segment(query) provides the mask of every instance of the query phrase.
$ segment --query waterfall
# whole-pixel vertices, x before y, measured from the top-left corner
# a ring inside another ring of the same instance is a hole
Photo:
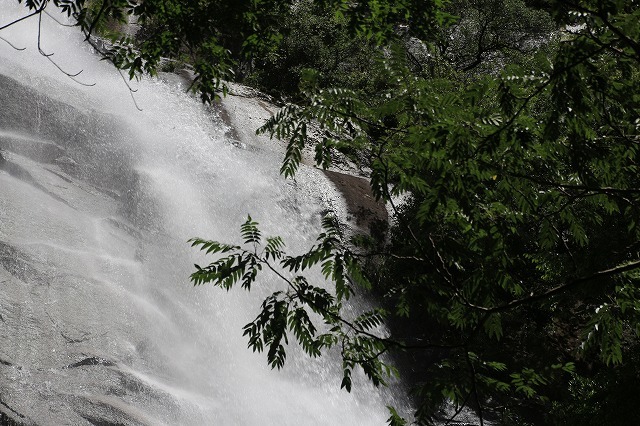
[[[43,15],[42,48],[58,66],[71,73],[82,71],[73,81],[37,51],[37,19],[27,20],[0,32],[1,38],[26,51],[18,51],[0,39],[0,155],[0,240],[0,411],[26,424],[265,425],[383,425],[393,399],[361,380],[350,394],[339,389],[341,373],[336,359],[309,360],[292,344],[284,371],[270,370],[265,355],[248,351],[241,327],[255,317],[262,298],[282,283],[265,274],[249,295],[240,291],[226,292],[210,286],[193,288],[187,280],[194,264],[208,261],[188,246],[187,240],[196,236],[237,243],[239,226],[250,213],[266,234],[282,236],[293,253],[311,246],[323,212],[342,205],[322,173],[304,165],[294,182],[278,175],[282,153],[259,144],[238,145],[225,136],[227,129],[212,109],[203,106],[176,83],[146,78],[134,84],[139,112],[118,72],[94,55],[74,28],[65,28]],[[0,26],[27,12],[13,0],[0,0]]]

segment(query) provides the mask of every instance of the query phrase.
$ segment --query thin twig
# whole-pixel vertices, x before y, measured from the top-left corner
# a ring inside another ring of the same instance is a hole
[[[60,21],[46,10],[43,10],[43,11],[47,16],[53,20],[58,24],[61,26],[66,27],[75,27],[78,25],[74,24],[66,24]]]
[[[95,86],[97,83],[85,83],[80,81],[75,78],[84,71],[82,70],[74,74],[70,73],[66,71],[62,68],[51,58],[55,53],[46,53],[42,48],[41,44],[42,22],[42,12],[44,9],[42,8],[39,13],[38,20],[38,25],[37,44],[38,50],[41,55],[46,58],[61,72],[67,76],[75,82],[81,85],[88,87]]]
[[[12,26],[20,22],[40,14],[45,8],[48,2],[44,2],[41,7],[33,12],[33,13],[26,15],[0,27],[0,31],[7,28]]]
[[[134,94],[139,89],[133,89],[129,84],[124,76],[122,72],[122,70],[118,69],[118,72],[120,76],[125,84],[128,90],[133,102],[135,106],[139,111],[143,111],[138,105],[136,100],[134,96]]]
[[[91,36],[93,31],[101,18],[107,6],[107,1],[103,0],[102,4],[96,16],[92,21],[86,33],[85,41],[89,40]]]
[[[462,403],[451,417],[445,422],[444,426],[448,426],[451,422],[455,420],[455,419],[462,411],[467,404],[467,403],[473,392],[473,390],[471,390],[467,395]]]
[[[504,305],[498,306],[491,308],[475,305],[471,307],[489,313],[495,313],[509,310],[522,305],[549,298],[585,283],[597,279],[611,276],[640,268],[640,259],[626,264],[617,266],[609,269],[600,271],[588,276],[579,278],[575,280],[559,285],[545,292],[536,295],[532,295],[526,298],[514,300]]]
[[[601,10],[592,10],[588,8],[581,5],[570,2],[567,2],[568,5],[580,11],[580,12],[587,13],[591,15],[599,18],[612,33],[616,34],[623,43],[625,43],[635,51],[636,55],[636,61],[640,54],[640,43],[629,37],[625,35],[623,31],[614,25],[607,18],[608,12]]]
[[[20,48],[16,47],[16,46],[6,39],[2,37],[0,37],[0,40],[4,41],[6,43],[14,49],[18,51],[22,51],[26,50],[26,46],[25,48]]]

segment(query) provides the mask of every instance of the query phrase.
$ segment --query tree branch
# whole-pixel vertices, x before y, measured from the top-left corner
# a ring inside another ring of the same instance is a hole
[[[89,87],[93,86],[97,83],[84,83],[80,81],[75,78],[83,72],[83,69],[76,73],[70,73],[66,71],[60,66],[51,58],[55,54],[51,53],[45,53],[41,46],[42,20],[42,13],[44,10],[44,6],[43,6],[38,13],[38,21],[37,44],[38,52],[44,57],[48,59],[58,70],[67,76],[75,82],[81,85]],[[43,5],[46,5],[44,2]]]
[[[543,293],[527,297],[522,299],[518,299],[503,305],[491,308],[473,305],[474,308],[488,313],[494,313],[506,311],[522,305],[527,304],[552,297],[566,291],[599,278],[603,278],[640,268],[640,260],[636,260],[624,265],[620,265],[610,269],[600,271],[588,276],[579,278],[575,280],[559,285]]]
[[[23,51],[27,49],[25,48],[20,48],[16,47],[16,46],[6,39],[2,37],[0,37],[0,40],[4,41],[6,43],[14,49],[18,51]]]
[[[0,31],[7,28],[12,26],[20,22],[30,18],[38,15],[46,8],[47,4],[47,2],[43,2],[39,9],[37,9],[33,12],[30,14],[26,15],[0,27]]]

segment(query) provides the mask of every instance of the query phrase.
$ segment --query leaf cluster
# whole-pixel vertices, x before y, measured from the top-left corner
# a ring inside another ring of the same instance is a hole
[[[549,8],[556,19],[563,14],[569,28],[540,42],[534,41],[545,34],[517,27],[527,38],[512,38],[518,56],[505,47],[498,48],[503,61],[512,58],[500,71],[480,72],[471,79],[417,72],[402,42],[387,44],[376,64],[388,85],[375,97],[363,97],[349,88],[323,88],[311,72],[304,85],[304,105],[287,105],[260,129],[289,143],[282,172],[293,176],[307,140],[305,126],[313,121],[325,136],[316,146],[318,166],[330,167],[334,150],[359,153],[358,159],[366,158],[373,193],[394,208],[396,219],[389,246],[374,255],[381,266],[370,280],[391,311],[406,322],[396,319],[398,330],[410,329],[411,339],[397,339],[405,349],[414,345],[418,354],[431,353],[424,372],[430,383],[418,385],[419,417],[428,421],[446,399],[466,406],[473,397],[476,406],[501,411],[505,418],[549,405],[552,398],[564,398],[561,391],[573,375],[590,375],[588,364],[622,365],[625,351],[637,337],[637,298],[620,299],[615,295],[624,288],[624,295],[637,287],[635,272],[640,265],[637,225],[640,189],[638,182],[638,31],[631,23],[640,17],[639,8],[617,2],[565,3]],[[490,39],[502,44],[497,33],[514,9],[526,6],[513,1],[510,7],[493,16],[500,28],[487,26]],[[496,370],[479,373],[486,360],[496,357],[511,370],[508,374]],[[542,374],[553,365],[580,365],[580,369],[551,369],[555,374]],[[449,31],[475,31],[463,20]],[[544,17],[540,12],[531,12],[531,26]],[[397,196],[407,196],[409,201],[397,206]],[[470,57],[483,57],[481,44]],[[477,16],[472,23],[484,25]]]
[[[195,286],[207,283],[229,290],[237,283],[249,291],[259,271],[266,267],[287,285],[284,289],[275,291],[263,301],[260,312],[256,318],[245,326],[243,334],[248,337],[248,345],[254,351],[261,352],[266,350],[268,363],[274,368],[283,368],[286,358],[285,348],[291,335],[308,356],[319,357],[323,350],[339,345],[343,359],[343,379],[340,386],[350,391],[352,386],[351,374],[354,368],[360,367],[375,385],[386,384],[385,379],[397,371],[381,359],[381,355],[388,350],[386,340],[380,333],[380,328],[387,313],[380,309],[365,312],[351,320],[347,320],[341,305],[353,295],[355,286],[367,289],[370,285],[359,265],[354,254],[344,245],[340,229],[334,218],[328,217],[323,220],[324,232],[319,235],[317,242],[308,252],[298,256],[291,256],[284,253],[285,243],[280,237],[269,237],[263,240],[257,223],[249,217],[240,230],[243,240],[243,246],[233,246],[201,239],[192,239],[190,244],[211,255],[221,256],[204,268],[195,264],[196,270],[190,277]],[[321,275],[335,284],[335,293],[328,292],[322,285],[323,280],[314,285],[301,273],[310,271],[315,267],[320,267]]]

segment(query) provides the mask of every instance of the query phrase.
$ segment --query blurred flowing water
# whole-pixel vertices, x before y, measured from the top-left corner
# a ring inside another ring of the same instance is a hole
[[[269,150],[238,148],[227,139],[222,121],[177,85],[146,78],[137,84],[138,112],[118,72],[95,56],[74,29],[64,28],[43,16],[42,47],[58,65],[71,72],[83,71],[76,80],[96,86],[86,87],[71,80],[37,52],[37,19],[28,20],[0,32],[1,37],[26,51],[17,51],[0,39],[0,169],[0,411],[26,424],[265,425],[357,425],[384,424],[387,414],[384,406],[395,402],[363,382],[350,394],[340,390],[340,366],[325,360],[308,360],[293,346],[283,372],[269,369],[264,355],[249,351],[240,329],[256,315],[262,297],[280,284],[266,274],[251,293],[227,292],[211,287],[192,288],[187,278],[195,263],[207,262],[185,242],[194,235],[237,243],[239,226],[250,212],[267,234],[282,235],[293,252],[311,246],[323,212],[332,208],[333,191],[320,172],[304,167],[294,183],[278,175],[281,156]],[[15,0],[0,0],[0,27],[24,13]]]

